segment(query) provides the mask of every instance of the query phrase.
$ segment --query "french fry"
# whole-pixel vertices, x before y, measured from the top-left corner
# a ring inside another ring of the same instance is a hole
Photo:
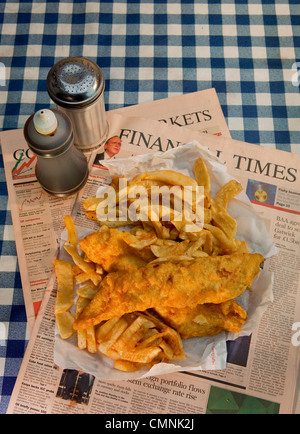
[[[96,216],[96,211],[86,211],[85,214],[88,219],[94,221],[98,222],[97,215]]]
[[[228,205],[229,202],[243,190],[241,185],[238,181],[234,180],[231,180],[223,186],[221,188],[216,195],[215,200],[216,204],[220,207],[224,209],[226,209]]]
[[[77,289],[77,291],[76,291],[78,295],[86,299],[92,300],[91,299],[95,296],[99,289],[98,288],[98,287],[92,284],[88,284],[84,286]]]
[[[212,219],[213,224],[221,229],[229,239],[234,239],[236,235],[237,229],[237,221],[226,212],[220,212],[216,214],[215,214]]]
[[[120,318],[119,320],[112,329],[107,337],[103,340],[102,340],[98,346],[99,351],[105,354],[106,353],[108,349],[110,349],[114,346],[118,339],[126,329],[128,327],[128,323],[127,322],[124,318]]]
[[[109,334],[113,329],[115,325],[119,322],[119,318],[117,317],[112,317],[112,318],[96,328],[96,339],[98,343],[99,343],[105,339],[105,337],[109,335]]]
[[[129,372],[133,372],[139,370],[144,365],[140,363],[138,363],[130,362],[126,360],[116,360],[114,366],[115,369],[122,371]]]
[[[117,228],[127,226],[132,224],[133,222],[129,219],[125,221],[103,221],[105,222],[98,221],[101,227],[103,225],[108,227],[111,228]]]
[[[80,350],[83,350],[87,348],[87,330],[78,330],[77,333],[77,345]]]
[[[173,352],[173,358],[186,358],[185,354],[183,350],[183,345],[182,340],[178,332],[172,328],[167,326],[158,318],[153,314],[148,311],[147,311],[146,315],[150,320],[154,322],[157,328],[160,329],[163,339],[171,348]]]
[[[131,234],[128,232],[124,238],[123,238],[126,243],[130,246],[134,248],[139,250],[149,246],[153,244],[157,239],[157,235],[153,232],[145,232],[139,235],[135,235]]]
[[[189,240],[184,240],[186,241],[176,242],[172,243],[174,244],[168,245],[151,245],[151,250],[156,257],[164,257],[180,255],[187,251],[189,244]]]
[[[212,210],[207,208],[204,208],[204,223],[210,223],[212,219]]]
[[[208,254],[203,251],[198,250],[198,251],[193,252],[192,255],[193,258],[197,258],[209,256]]]
[[[76,247],[72,244],[65,242],[64,245],[65,250],[69,253],[73,260],[75,264],[79,266],[84,272],[88,274],[91,280],[94,284],[94,285],[98,285],[101,280],[101,277],[96,273],[94,264],[92,263],[85,262],[78,252]]]
[[[245,241],[235,240],[235,242],[237,249],[235,253],[238,254],[245,253],[249,253],[249,250],[246,242]]]
[[[84,272],[81,272],[75,275],[75,280],[77,284],[81,284],[86,282],[90,280],[90,278],[89,274],[88,274]]]
[[[163,339],[172,349],[174,355],[178,355],[182,354],[183,346],[183,344],[180,336],[178,332],[170,327],[166,327],[162,330],[163,334]]]
[[[84,330],[78,330],[77,333],[78,347],[79,349],[83,349],[87,348],[87,350],[91,353],[96,353],[97,351],[97,344],[96,339],[95,330],[94,326]],[[90,300],[89,298],[84,298],[86,297],[79,296],[76,303],[76,318],[79,318],[78,317],[85,307],[89,304]]]
[[[90,353],[96,353],[97,351],[97,346],[95,332],[95,328],[94,326],[87,329],[86,330],[86,334],[87,348]]]
[[[77,233],[72,217],[69,215],[68,215],[64,217],[65,226],[66,226],[68,234],[68,243],[72,244],[75,248],[77,245]]]
[[[74,333],[73,324],[75,320],[75,319],[72,314],[68,311],[64,311],[56,314],[56,321],[60,335],[62,339],[66,339],[70,338],[73,334]]]
[[[142,316],[138,316],[129,326],[115,344],[114,347],[115,350],[121,353],[125,348],[129,349],[134,347],[138,341],[142,339],[143,335],[143,329],[147,329],[150,328],[155,327],[154,323]]]
[[[95,264],[95,269],[96,273],[102,276],[104,274],[104,270],[102,266],[99,264]]]
[[[179,256],[177,255],[173,255],[175,256],[171,256],[161,257],[157,258],[146,265],[146,267],[151,266],[158,263],[166,262],[170,262],[177,263],[183,261],[190,261],[194,260],[194,258],[190,256],[184,255]]]
[[[144,336],[147,336],[145,339],[140,342],[136,348],[139,349],[145,348],[151,345],[151,346],[155,346],[160,345],[160,344],[162,341],[163,333],[159,332],[155,329],[151,329],[151,334],[152,335],[148,336],[149,332]]]
[[[235,240],[231,239],[229,239],[221,229],[215,226],[209,224],[205,224],[204,227],[205,229],[209,230],[216,239],[220,248],[225,250],[227,254],[228,253],[232,253],[236,251],[236,247]]]
[[[150,362],[162,352],[162,349],[159,347],[148,347],[138,350],[123,350],[119,351],[121,358],[128,361],[141,363],[145,364]]]
[[[203,246],[206,240],[206,235],[205,231],[201,231],[201,235],[199,236],[197,240],[191,242],[188,248],[185,253],[188,256],[193,256],[193,255],[197,250],[202,249]]]
[[[87,211],[96,211],[97,207],[98,206],[100,202],[104,200],[103,198],[99,198],[95,196],[93,196],[84,200],[82,204],[83,208]]]
[[[197,182],[192,178],[186,175],[182,174],[181,173],[169,170],[156,170],[158,171],[154,171],[146,173],[144,179],[157,181],[161,181],[167,184],[185,186],[192,186],[196,187],[197,186]]]
[[[81,296],[79,296],[76,302],[76,319],[88,304],[89,304],[90,300]]]
[[[195,163],[193,169],[194,174],[198,185],[204,187],[204,191],[206,195],[210,194],[211,187],[210,182],[210,177],[206,166],[202,158],[198,158]]]
[[[82,350],[87,348],[87,331],[85,330],[78,330],[77,333],[77,344],[79,349]],[[76,303],[76,318],[78,318],[78,317],[85,307],[86,307],[90,300],[86,298],[79,296]]]
[[[68,262],[60,259],[56,259],[52,261],[54,266],[58,285],[55,306],[55,314],[67,311],[73,304],[74,296],[74,282],[72,265]]]
[[[110,347],[103,346],[101,348],[101,354],[102,354],[115,361],[120,360],[120,356],[118,352],[113,349],[111,345]],[[98,348],[100,353],[100,345]]]
[[[159,346],[163,351],[165,355],[168,359],[172,360],[173,356],[174,358],[174,353],[170,345],[168,345],[163,339],[162,341],[159,345]]]

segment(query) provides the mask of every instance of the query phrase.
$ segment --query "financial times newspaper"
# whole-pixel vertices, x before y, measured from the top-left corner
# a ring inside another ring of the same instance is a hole
[[[119,136],[122,143],[119,155],[125,157],[155,151],[163,151],[195,140],[205,146],[225,164],[229,174],[240,181],[256,211],[262,218],[279,253],[268,260],[264,266],[274,274],[274,300],[251,335],[227,343],[227,365],[225,369],[180,372],[122,381],[101,381],[88,373],[72,369],[62,369],[54,363],[55,322],[54,311],[56,292],[56,277],[49,271],[48,285],[31,332],[31,336],[7,413],[40,413],[173,414],[234,413],[290,413],[294,411],[296,385],[299,363],[300,325],[300,279],[300,156],[245,143],[214,135],[201,133],[190,129],[141,118],[125,117],[119,114],[109,113],[110,137]],[[71,205],[76,226],[94,230],[98,227],[94,221],[87,220],[80,206],[84,199],[95,194],[101,184],[106,185],[108,181],[107,169],[100,163],[109,157],[102,148],[90,155],[90,175],[86,185]],[[13,143],[22,142],[20,133],[15,132]],[[62,220],[67,207],[59,213]],[[115,418],[110,424],[122,423]],[[25,194],[21,203],[29,198]]]

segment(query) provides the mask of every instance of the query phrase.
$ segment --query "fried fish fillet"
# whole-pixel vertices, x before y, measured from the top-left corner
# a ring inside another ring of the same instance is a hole
[[[120,317],[127,312],[142,311],[152,308],[164,306],[182,308],[199,304],[210,303],[219,304],[241,295],[249,286],[260,270],[260,265],[264,260],[263,255],[244,253],[237,255],[230,255],[206,257],[191,261],[184,261],[177,263],[168,262],[157,264],[151,264],[145,267],[133,269],[129,272],[122,270],[110,273],[101,282],[98,293],[73,324],[76,330],[88,328],[114,316]]]
[[[209,303],[181,309],[170,307],[156,307],[155,310],[164,321],[178,332],[183,339],[194,337],[214,336],[220,332],[225,331],[237,333],[241,331],[241,326],[247,321],[247,313],[235,300],[229,300],[223,303],[217,304]]]
[[[102,266],[105,271],[110,272],[120,270],[127,270],[133,267],[145,266],[149,262],[156,258],[148,247],[138,250],[130,245],[130,240],[133,236],[128,232],[110,228],[110,229],[97,231],[88,235],[79,241],[79,245],[82,250],[91,261]],[[148,237],[149,244],[156,239],[156,235],[151,232],[143,234],[144,239]]]

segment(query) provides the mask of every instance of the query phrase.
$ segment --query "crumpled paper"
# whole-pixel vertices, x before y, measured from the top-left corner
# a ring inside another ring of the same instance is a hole
[[[263,269],[253,282],[251,291],[247,291],[235,300],[248,312],[248,318],[246,323],[239,334],[223,332],[212,338],[193,338],[184,340],[183,344],[187,359],[166,363],[159,363],[150,369],[144,368],[136,372],[122,372],[113,368],[114,361],[100,354],[92,354],[78,349],[76,335],[67,340],[62,340],[56,328],[54,356],[55,363],[63,369],[75,369],[90,373],[100,380],[127,380],[182,371],[211,370],[217,370],[226,368],[227,353],[226,340],[234,340],[241,336],[249,336],[257,327],[265,311],[273,303],[273,274]],[[225,165],[218,160],[209,150],[197,142],[194,141],[163,153],[149,153],[128,158],[105,161],[101,164],[106,166],[111,176],[126,176],[129,180],[134,176],[143,172],[162,169],[174,170],[193,177],[193,165],[197,158],[201,157],[205,162],[211,178],[211,196],[213,197],[222,185],[233,179],[228,173]],[[278,249],[274,245],[262,219],[255,212],[245,192],[241,192],[228,206],[228,213],[237,220],[237,238],[246,241],[250,252],[262,254],[266,259],[278,253]],[[61,248],[61,258],[69,260],[68,254]],[[65,230],[62,234],[62,243],[67,240],[67,234]],[[89,232],[77,234],[82,238]]]

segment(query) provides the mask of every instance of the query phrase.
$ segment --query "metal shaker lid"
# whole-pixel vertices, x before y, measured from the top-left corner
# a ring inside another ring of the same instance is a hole
[[[66,108],[77,107],[82,107],[91,103],[104,91],[105,83],[103,74],[99,66],[91,60],[83,57],[68,57],[57,62],[50,70],[47,77],[47,88],[50,98],[58,105]]]
[[[57,120],[57,126],[56,130],[49,134],[41,134],[38,130],[35,115],[40,114],[43,110],[31,115],[26,121],[23,132],[26,141],[33,152],[39,156],[50,157],[58,155],[66,150],[73,142],[73,131],[71,123],[67,115],[66,115],[57,109],[45,109],[44,112],[50,110]]]

